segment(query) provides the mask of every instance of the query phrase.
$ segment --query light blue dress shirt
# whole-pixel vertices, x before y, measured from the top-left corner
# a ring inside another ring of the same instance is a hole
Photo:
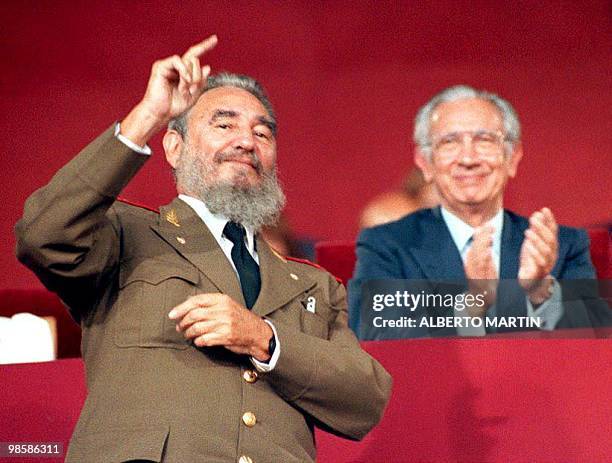
[[[553,330],[563,315],[563,307],[561,303],[561,288],[556,280],[554,279],[552,296],[535,310],[528,298],[526,300],[528,317],[539,317],[542,321],[541,330]],[[442,217],[461,256],[464,263],[468,252],[472,244],[471,239],[476,229],[443,207],[441,208]],[[491,225],[494,229],[492,251],[494,264],[498,275],[500,274],[501,240],[503,224],[503,209],[501,209],[484,225]],[[484,336],[486,331],[484,326],[475,327],[471,326],[468,327],[457,327],[457,331],[460,336]],[[495,305],[488,310],[487,316],[495,316]],[[455,310],[455,316],[466,316],[462,311]]]

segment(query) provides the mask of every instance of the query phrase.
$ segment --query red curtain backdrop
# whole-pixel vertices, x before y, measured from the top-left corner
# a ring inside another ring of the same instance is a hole
[[[0,35],[1,54],[0,189],[3,204],[0,219],[0,288],[30,288],[40,283],[15,261],[13,227],[20,215],[25,199],[92,138],[124,114],[141,98],[153,60],[181,52],[200,38],[217,32],[220,43],[207,59],[215,71],[224,70],[252,74],[266,85],[280,117],[279,168],[288,194],[288,219],[299,234],[326,239],[355,239],[358,213],[366,201],[399,182],[412,164],[411,126],[416,109],[436,92],[452,84],[465,83],[497,92],[513,102],[523,121],[525,157],[507,193],[506,205],[525,215],[542,206],[550,206],[561,223],[584,226],[607,221],[611,216],[612,77],[611,12],[608,1],[571,2],[493,1],[385,2],[309,2],[184,1],[180,2],[56,1],[3,2],[0,8],[3,26]],[[173,198],[173,186],[158,136],[153,142],[154,156],[125,192],[125,197],[156,206]]]

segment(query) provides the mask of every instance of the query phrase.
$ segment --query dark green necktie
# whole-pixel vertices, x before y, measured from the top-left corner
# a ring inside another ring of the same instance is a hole
[[[243,226],[234,222],[228,222],[224,229],[224,235],[233,243],[233,247],[231,251],[231,256],[239,276],[241,286],[246,305],[251,310],[259,294],[261,286],[259,267],[247,249],[245,242],[245,230]]]

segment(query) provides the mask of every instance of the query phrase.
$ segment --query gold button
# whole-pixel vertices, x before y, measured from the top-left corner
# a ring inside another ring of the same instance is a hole
[[[299,279],[297,275],[293,273],[291,273],[290,276],[292,279],[297,280]]]
[[[243,414],[242,419],[243,423],[248,427],[253,427],[256,423],[256,416],[251,412],[247,412]]]
[[[245,370],[242,375],[244,380],[248,383],[254,383],[258,380],[258,375],[256,371],[254,370]]]
[[[185,242],[185,239],[179,236],[176,237],[178,238],[176,238],[179,243],[181,244],[185,244],[186,240]]]
[[[244,455],[240,457],[239,462],[240,463],[253,463],[253,459],[247,456]]]

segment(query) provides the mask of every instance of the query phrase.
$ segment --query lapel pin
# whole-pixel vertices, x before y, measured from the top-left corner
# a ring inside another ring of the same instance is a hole
[[[176,238],[179,243],[181,244],[185,244],[186,240],[182,237],[181,236],[177,236]]]
[[[167,212],[165,217],[167,221],[177,227],[180,227],[178,216],[174,210],[173,209],[168,212]]]
[[[315,313],[316,311],[316,300],[314,296],[309,296],[307,299],[307,303],[306,308],[308,312]]]

